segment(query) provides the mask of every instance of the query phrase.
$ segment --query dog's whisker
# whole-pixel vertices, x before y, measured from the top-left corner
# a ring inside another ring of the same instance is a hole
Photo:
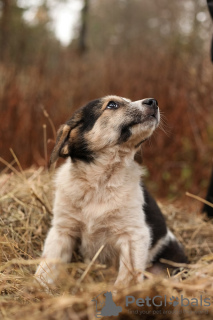
[[[170,131],[167,127],[166,129],[165,126],[161,125],[159,125],[159,129],[163,131],[166,135],[167,136],[169,137],[170,135]]]
[[[159,129],[163,131],[168,137],[170,133],[170,125],[169,127],[167,119],[160,111],[161,119],[159,125]]]
[[[161,118],[160,124],[164,124],[165,126],[170,127],[167,121],[168,120],[162,119]]]

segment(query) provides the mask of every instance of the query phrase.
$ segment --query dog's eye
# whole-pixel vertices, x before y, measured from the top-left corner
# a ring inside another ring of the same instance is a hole
[[[110,101],[107,105],[106,109],[117,109],[119,107],[117,103],[113,101]]]

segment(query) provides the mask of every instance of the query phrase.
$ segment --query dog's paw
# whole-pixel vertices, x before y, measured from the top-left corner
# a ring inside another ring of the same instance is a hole
[[[46,292],[50,292],[50,287],[52,287],[57,276],[57,272],[55,266],[51,266],[44,261],[42,261],[39,266],[34,276],[35,280],[44,288]]]
[[[53,282],[51,280],[53,279],[48,279],[44,278],[41,276],[39,276],[35,274],[34,277],[35,280],[38,284],[39,282],[39,284],[46,293],[51,294],[52,289],[51,291],[50,286]]]
[[[120,288],[123,288],[128,287],[131,283],[134,284],[138,284],[143,282],[144,278],[144,276],[142,272],[137,272],[137,274],[133,275],[132,274],[126,275],[124,278],[123,276],[121,277],[119,276],[116,280],[114,284],[115,291],[116,290]]]

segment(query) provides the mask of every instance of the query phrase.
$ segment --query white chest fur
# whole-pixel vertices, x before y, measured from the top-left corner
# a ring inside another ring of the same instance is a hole
[[[92,170],[85,172],[77,171],[69,159],[58,171],[56,178],[56,192],[54,208],[54,216],[53,225],[62,227],[67,230],[70,229],[70,234],[75,237],[81,239],[81,249],[85,258],[91,259],[103,243],[107,248],[103,250],[103,254],[100,257],[100,261],[105,262],[107,256],[112,255],[112,251],[119,250],[118,240],[122,235],[127,238],[132,238],[132,234],[143,234],[143,229],[146,228],[144,218],[142,207],[144,200],[140,185],[141,168],[135,162],[131,162],[123,167],[119,166],[119,170],[114,167],[113,172],[107,171],[101,173]]]

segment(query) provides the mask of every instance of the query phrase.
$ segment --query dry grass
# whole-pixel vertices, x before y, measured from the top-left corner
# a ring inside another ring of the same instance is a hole
[[[116,272],[112,269],[107,269],[102,265],[93,264],[82,281],[80,280],[87,266],[76,257],[76,261],[62,268],[60,277],[55,286],[50,288],[50,293],[45,292],[33,278],[33,274],[40,257],[45,237],[51,220],[52,186],[52,175],[41,167],[37,169],[31,169],[21,172],[14,169],[7,169],[0,176],[0,234],[1,254],[0,277],[0,319],[12,319],[21,320],[30,319],[34,320],[47,319],[95,319],[95,304],[91,300],[100,293],[104,291],[111,291]],[[213,226],[212,222],[206,220],[195,211],[184,208],[177,208],[172,205],[161,205],[162,209],[165,214],[170,227],[185,246],[191,265],[175,276],[155,276],[147,273],[147,280],[141,285],[133,285],[127,289],[121,289],[114,298],[116,304],[122,306],[123,310],[116,319],[141,319],[140,311],[149,312],[149,315],[143,315],[143,319],[200,319],[199,311],[205,313],[201,316],[206,319],[213,319],[213,306],[207,307],[196,306],[182,307],[178,306],[156,307],[137,307],[135,303],[131,308],[125,308],[125,295],[132,295],[143,298],[147,296],[152,297],[156,295],[167,296],[167,304],[172,295],[176,297],[199,298],[201,294],[205,297],[212,299],[213,295],[213,243],[212,238]]]

